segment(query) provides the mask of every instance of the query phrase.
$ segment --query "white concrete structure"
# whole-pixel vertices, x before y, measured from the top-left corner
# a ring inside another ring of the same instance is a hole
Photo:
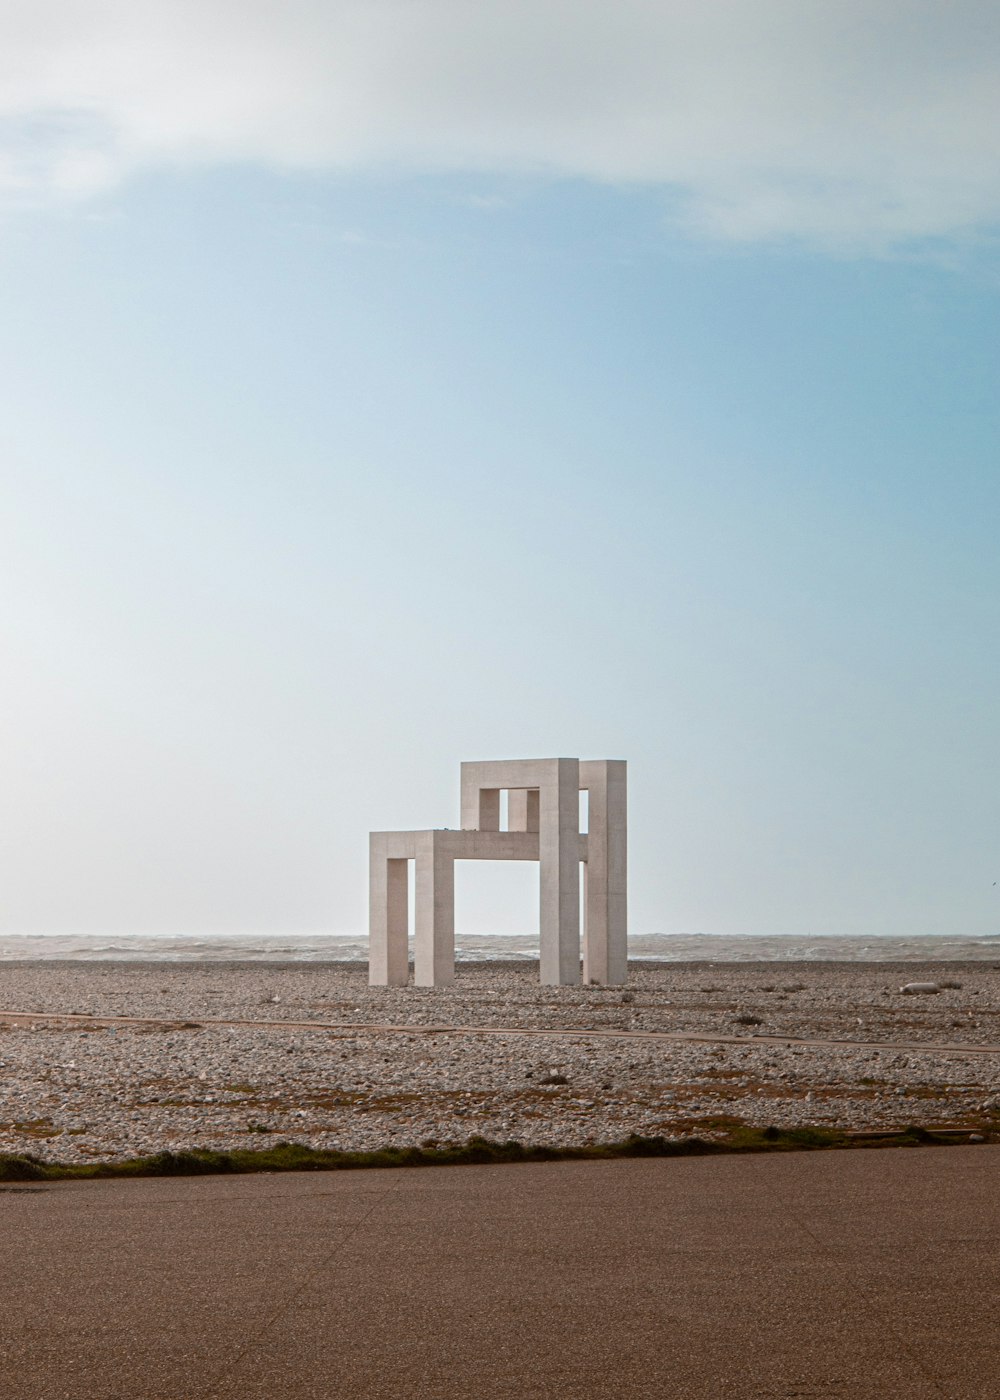
[[[627,975],[627,863],[626,764],[623,760],[556,759],[467,762],[461,765],[461,830],[371,832],[370,838],[370,985],[405,985],[408,979],[408,861],[415,862],[415,982],[436,987],[454,979],[454,862],[458,860],[537,860],[540,864],[540,982],[551,985],[580,982],[580,862],[585,866],[583,980],[612,985],[624,983]],[[579,791],[588,791],[588,833],[579,833]],[[500,831],[501,794],[507,792],[508,830]]]

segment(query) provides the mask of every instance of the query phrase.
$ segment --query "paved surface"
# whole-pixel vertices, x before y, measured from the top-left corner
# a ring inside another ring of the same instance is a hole
[[[970,1055],[1000,1055],[1000,1044],[978,1044],[943,1042],[802,1037],[767,1034],[737,1035],[714,1032],[625,1030],[621,1028],[482,1026],[413,1023],[396,1024],[364,1022],[227,1019],[201,1016],[184,1023],[177,1019],[129,1016],[97,1016],[81,1013],[0,1011],[0,1024],[21,1025],[44,1025],[56,1022],[60,1027],[142,1027],[173,1028],[183,1023],[189,1026],[339,1032],[352,1037],[362,1034],[399,1034],[407,1037],[449,1035],[643,1041],[667,1041],[711,1044],[766,1045],[908,1051]]]
[[[739,1400],[761,1397],[994,1400],[1000,1395],[1000,1147],[978,1147],[675,1160],[67,1184],[0,1189],[0,1396],[9,1400],[295,1400],[516,1397],[520,1400]]]

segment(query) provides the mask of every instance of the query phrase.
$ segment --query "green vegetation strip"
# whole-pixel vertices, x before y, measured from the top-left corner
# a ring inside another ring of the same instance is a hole
[[[734,1127],[718,1138],[687,1137],[676,1139],[634,1136],[616,1143],[565,1148],[527,1145],[515,1141],[493,1142],[476,1136],[461,1146],[390,1148],[366,1152],[327,1150],[287,1141],[259,1150],[214,1151],[210,1150],[167,1151],[129,1160],[78,1164],[49,1162],[30,1154],[0,1154],[0,1182],[25,1182],[260,1173],[290,1171],[323,1171],[481,1164],[683,1157],[740,1153],[951,1144],[969,1140],[968,1131],[961,1134],[911,1127],[876,1137],[855,1137],[842,1131],[813,1128],[793,1129]]]

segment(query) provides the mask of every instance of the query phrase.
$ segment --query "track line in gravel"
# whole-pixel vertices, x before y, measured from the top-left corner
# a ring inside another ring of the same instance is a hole
[[[346,1036],[371,1034],[491,1036],[588,1039],[736,1045],[743,1047],[808,1047],[832,1049],[901,1051],[937,1054],[982,1055],[1000,1054],[1000,1045],[810,1038],[779,1035],[742,1036],[683,1031],[656,1031],[558,1027],[473,1026],[437,1024],[343,1023],[322,1021],[260,1020],[213,1018],[103,1016],[45,1011],[21,1012],[0,1010],[0,1024],[59,1022],[61,1027],[159,1027],[173,1029],[223,1028],[334,1032]]]

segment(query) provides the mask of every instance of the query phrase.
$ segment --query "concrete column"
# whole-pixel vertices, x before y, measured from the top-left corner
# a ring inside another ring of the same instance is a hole
[[[537,832],[539,828],[539,789],[509,789],[508,794],[508,816],[507,829],[511,832]]]
[[[454,980],[455,941],[454,900],[454,855],[445,847],[445,840],[451,833],[430,831],[419,834],[415,864],[415,984],[422,986],[450,985]]]
[[[461,828],[467,830],[498,831],[500,826],[500,787],[480,787],[471,764],[461,764]]]
[[[585,876],[585,915],[583,944],[584,980],[609,985],[621,985],[627,980],[627,764],[621,760],[602,760],[580,763],[580,783],[589,793],[588,857]]]
[[[545,763],[547,781],[540,783],[539,823],[540,897],[540,980],[543,985],[570,985],[580,982],[579,833],[579,760],[560,758]]]
[[[477,827],[478,831],[500,831],[500,788],[491,789],[479,790]]]
[[[372,986],[406,985],[408,981],[408,864],[406,859],[388,858],[386,841],[382,833],[371,833],[370,843],[369,960],[369,981]]]

